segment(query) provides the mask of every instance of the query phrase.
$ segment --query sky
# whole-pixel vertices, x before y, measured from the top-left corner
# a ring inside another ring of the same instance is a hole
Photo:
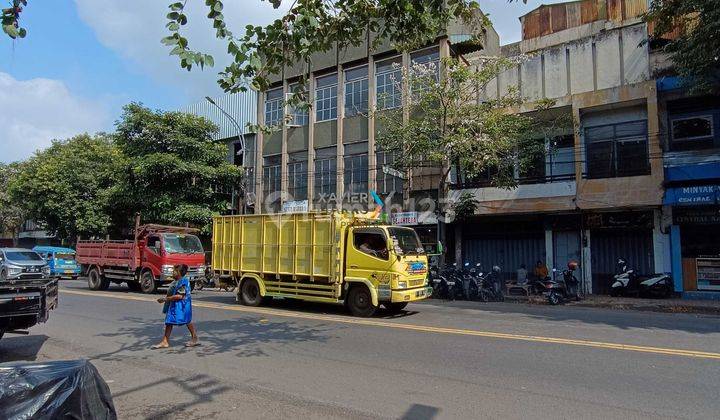
[[[213,68],[188,72],[180,68],[176,58],[168,56],[168,49],[159,42],[166,33],[165,26],[168,0],[30,0],[22,15],[22,24],[29,32],[25,39],[13,41],[0,32],[0,163],[22,160],[51,144],[53,139],[63,139],[87,132],[111,131],[121,115],[123,105],[133,102],[140,102],[154,109],[174,110],[198,101],[207,95],[214,96],[222,93],[216,82],[218,72],[225,64],[225,46],[215,39],[214,32],[204,14],[204,1],[188,0],[189,24],[184,30],[192,47],[213,54],[217,65]],[[518,17],[542,4],[557,3],[562,0],[528,1],[510,3],[506,0],[479,0],[482,10],[488,14],[500,36],[502,45],[520,40],[520,25]],[[279,16],[282,11],[275,10],[264,0],[226,0],[223,13],[230,29],[240,33],[247,24],[267,24]]]

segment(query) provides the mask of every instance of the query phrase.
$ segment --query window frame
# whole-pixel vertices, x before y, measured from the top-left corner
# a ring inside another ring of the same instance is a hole
[[[369,68],[367,64],[344,69],[345,80],[344,81],[344,118],[353,117],[369,112]],[[364,76],[347,78],[348,73],[365,68]],[[359,101],[360,107],[357,106],[358,102],[354,100],[356,96],[359,97]],[[350,100],[347,98],[353,98]]]
[[[708,140],[712,142],[715,136],[715,115],[711,113],[706,114],[691,115],[685,115],[673,117],[670,118],[670,138],[672,143],[684,143],[697,141]],[[705,136],[696,136],[677,139],[675,136],[674,123],[680,121],[692,120],[693,119],[709,119],[710,123],[710,134]]]
[[[316,117],[315,122],[320,122],[337,120],[338,114],[337,100],[338,94],[338,73],[333,73],[318,77],[315,80],[315,96],[314,100]],[[320,86],[321,81],[324,79],[329,79],[333,77],[335,78],[335,82],[324,86]]]
[[[273,88],[265,92],[264,115],[264,124],[267,126],[276,126],[282,124],[284,112],[283,101],[283,87]],[[275,91],[280,93],[279,97],[271,98],[270,97]]]
[[[383,229],[375,227],[357,227],[359,228],[354,228],[352,233],[353,237],[352,244],[354,250],[362,254],[362,255],[378,259],[384,261],[388,261],[389,259],[390,249],[388,245],[388,238],[385,233]],[[379,255],[375,255],[369,254],[361,250],[357,244],[356,245],[357,234],[364,234],[379,235],[382,239],[385,246],[385,258]]]
[[[585,149],[585,158],[586,162],[584,170],[584,177],[588,179],[597,179],[618,178],[649,175],[651,171],[649,148],[649,128],[647,119],[642,119],[638,120],[632,120],[608,124],[603,124],[583,128],[583,141]],[[618,152],[618,145],[640,141],[644,142],[645,152],[644,156],[646,165],[643,169],[633,173],[619,167],[620,156]],[[610,143],[610,158],[609,162],[611,166],[607,175],[592,175],[589,168],[591,145],[596,145],[601,143]],[[644,123],[644,128],[642,136],[618,136],[618,127],[625,125],[635,124],[637,123]],[[613,132],[612,137],[603,137],[590,141],[588,139],[588,130],[604,128],[611,128]]]
[[[378,110],[389,110],[403,107],[403,99],[404,95],[403,91],[402,60],[402,56],[394,56],[375,62],[375,82],[376,106]],[[390,62],[391,64],[388,70],[378,71],[378,67],[384,62]],[[392,94],[385,96],[388,87],[392,87]],[[400,75],[398,79],[392,80],[394,74]],[[389,100],[393,101],[391,106],[386,106]],[[396,66],[398,58],[400,59],[400,66]],[[401,86],[396,91],[397,83]],[[381,86],[383,89],[382,95],[380,91]],[[380,78],[383,78],[383,83],[380,82]]]

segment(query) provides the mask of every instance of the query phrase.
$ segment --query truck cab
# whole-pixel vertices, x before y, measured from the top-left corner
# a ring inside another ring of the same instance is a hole
[[[373,306],[381,304],[392,311],[401,311],[409,302],[429,297],[431,290],[426,284],[428,265],[427,258],[416,232],[412,229],[404,227],[382,225],[350,227],[346,247],[345,283],[348,290],[345,297],[349,308],[361,316],[368,316],[364,311],[371,311]],[[349,286],[358,281],[371,285],[368,289],[370,296],[364,296],[364,292],[352,292]],[[374,288],[377,292],[377,297],[372,296]]]

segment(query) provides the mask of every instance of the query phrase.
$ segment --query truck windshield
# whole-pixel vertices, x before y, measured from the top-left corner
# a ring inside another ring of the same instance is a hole
[[[10,261],[43,261],[43,260],[38,253],[31,251],[12,251],[6,253],[6,258]]]
[[[202,245],[199,239],[195,235],[173,234],[163,234],[164,239],[165,251],[172,254],[193,254],[204,253]]]
[[[393,243],[400,254],[424,254],[424,249],[421,245],[417,233],[412,229],[408,228],[390,227],[388,230]]]

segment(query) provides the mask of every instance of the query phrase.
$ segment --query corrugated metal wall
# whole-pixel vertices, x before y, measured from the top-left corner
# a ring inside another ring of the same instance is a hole
[[[246,92],[242,92],[234,94],[228,94],[213,98],[215,102],[221,108],[235,119],[243,130],[243,134],[248,134],[247,123],[254,124],[257,122],[257,93],[250,89]],[[215,106],[206,100],[201,101],[187,106],[180,111],[186,112],[205,117],[216,124],[219,129],[215,139],[220,140],[238,136],[237,129],[227,116],[226,116]]]
[[[647,0],[583,0],[581,1],[569,2],[552,5],[543,5],[521,17],[523,35],[523,39],[530,39],[535,38],[600,20],[609,20],[617,22],[638,17],[647,11]]]
[[[508,279],[514,278],[515,272],[524,263],[530,273],[537,260],[545,261],[545,240],[543,231],[537,232],[524,232],[489,235],[481,238],[471,238],[463,241],[463,255],[464,261],[473,264],[480,262],[484,270],[488,270],[494,265],[499,265],[503,273],[503,278]]]
[[[648,229],[642,230],[623,230],[614,229],[610,230],[592,230],[590,236],[592,260],[591,266],[592,272],[593,294],[609,294],[609,286],[617,268],[616,264],[619,257],[625,258],[631,268],[640,274],[646,274],[654,272],[654,262],[652,236],[652,231]]]

